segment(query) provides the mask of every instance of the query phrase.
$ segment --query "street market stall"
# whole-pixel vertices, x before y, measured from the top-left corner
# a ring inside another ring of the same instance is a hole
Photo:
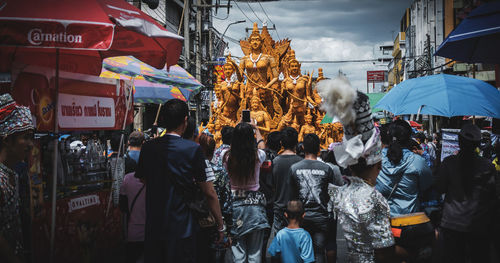
[[[121,130],[124,124],[132,123],[133,113],[129,103],[131,88],[131,82],[123,80],[106,79],[82,74],[61,72],[60,79],[58,121],[62,135],[59,140],[57,167],[57,188],[56,209],[57,213],[55,247],[55,256],[58,262],[109,262],[111,254],[121,254],[119,250],[122,238],[121,227],[121,214],[116,206],[109,206],[112,197],[116,197],[116,193],[112,195],[112,182],[109,158],[106,156],[108,134],[104,130]],[[37,133],[35,144],[27,170],[29,181],[30,216],[32,220],[31,237],[31,249],[36,262],[49,262],[48,252],[50,248],[50,237],[48,230],[52,224],[50,219],[51,203],[50,196],[52,181],[52,159],[54,148],[49,142],[53,139],[52,129],[55,116],[46,109],[53,107],[54,95],[54,80],[49,69],[30,66],[14,77],[13,84],[13,95],[19,103],[28,106],[34,116]]]

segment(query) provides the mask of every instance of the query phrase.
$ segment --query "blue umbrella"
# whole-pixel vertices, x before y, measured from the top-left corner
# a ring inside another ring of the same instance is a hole
[[[465,77],[444,74],[440,74],[405,80],[392,89],[376,104],[375,108],[380,108],[389,111],[396,115],[413,114],[418,113],[432,115],[449,117],[474,115],[500,118],[500,91],[491,85],[483,81]]]
[[[468,17],[461,22],[448,36],[438,48],[435,55],[448,58],[459,61],[473,63],[487,63],[496,64],[500,63],[500,2],[489,2],[481,5],[470,13]]]

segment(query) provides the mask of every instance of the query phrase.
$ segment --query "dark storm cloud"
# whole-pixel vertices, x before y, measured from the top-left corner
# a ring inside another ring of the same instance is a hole
[[[322,1],[292,1],[260,2],[271,21],[267,17],[258,3],[235,2],[231,1],[233,6],[227,19],[223,20],[214,19],[214,25],[220,32],[224,31],[229,23],[240,20],[245,19],[248,23],[232,25],[225,35],[235,39],[242,39],[246,37],[245,28],[252,27],[251,20],[262,24],[257,18],[268,21],[268,27],[272,27],[274,23],[281,38],[290,38],[299,60],[337,60],[370,59],[377,57],[378,45],[393,41],[392,37],[399,31],[400,20],[406,8],[410,6],[411,0],[326,0]],[[384,69],[370,63],[328,64],[324,65],[312,64],[303,64],[301,69],[310,71],[319,67],[323,67],[326,73],[333,74],[340,69],[348,75],[354,85],[359,88],[366,87],[366,70],[379,70]],[[236,43],[230,43],[230,49],[233,55],[243,55]],[[277,34],[271,30],[272,37],[277,40]],[[218,17],[224,18],[227,13],[221,12]],[[247,17],[242,14],[239,8],[245,13]]]
[[[399,27],[399,22],[404,12],[405,8],[409,7],[411,1],[407,0],[354,0],[350,1],[340,0],[331,0],[327,1],[282,1],[266,3],[262,4],[270,18],[274,22],[278,28],[278,32],[283,32],[282,35],[304,38],[314,35],[327,37],[350,36],[352,41],[359,41],[380,42],[390,40],[392,30],[398,31]],[[251,20],[259,21],[252,12],[247,3],[243,2],[239,2],[239,6]],[[249,4],[261,20],[267,19],[264,13],[258,4],[253,3]],[[236,6],[230,11],[234,14],[243,17]]]

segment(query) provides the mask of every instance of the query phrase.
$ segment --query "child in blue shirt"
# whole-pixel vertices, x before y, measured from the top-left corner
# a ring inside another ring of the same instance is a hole
[[[290,263],[296,262],[299,263],[305,262],[306,263],[315,261],[312,242],[310,234],[302,228],[300,228],[300,224],[305,215],[303,205],[301,201],[294,200],[288,202],[285,215],[288,221],[288,226],[279,231],[269,247],[268,251],[272,257],[273,262],[279,262],[279,258],[281,258],[281,262]]]

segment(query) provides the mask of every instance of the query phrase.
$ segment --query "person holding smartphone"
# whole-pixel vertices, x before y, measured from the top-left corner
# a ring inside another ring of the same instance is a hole
[[[259,130],[255,125],[255,119],[250,122],[241,122],[234,129],[230,148],[222,153],[224,166],[226,167],[230,179],[232,198],[233,196],[233,213],[232,217],[233,225],[231,232],[233,239],[232,249],[233,257],[233,262],[260,262],[265,232],[269,227],[265,209],[266,200],[264,194],[259,191],[260,186],[259,182],[260,168],[266,157],[265,151],[261,150],[265,148],[265,143]],[[245,112],[242,116],[242,120],[247,119]]]

